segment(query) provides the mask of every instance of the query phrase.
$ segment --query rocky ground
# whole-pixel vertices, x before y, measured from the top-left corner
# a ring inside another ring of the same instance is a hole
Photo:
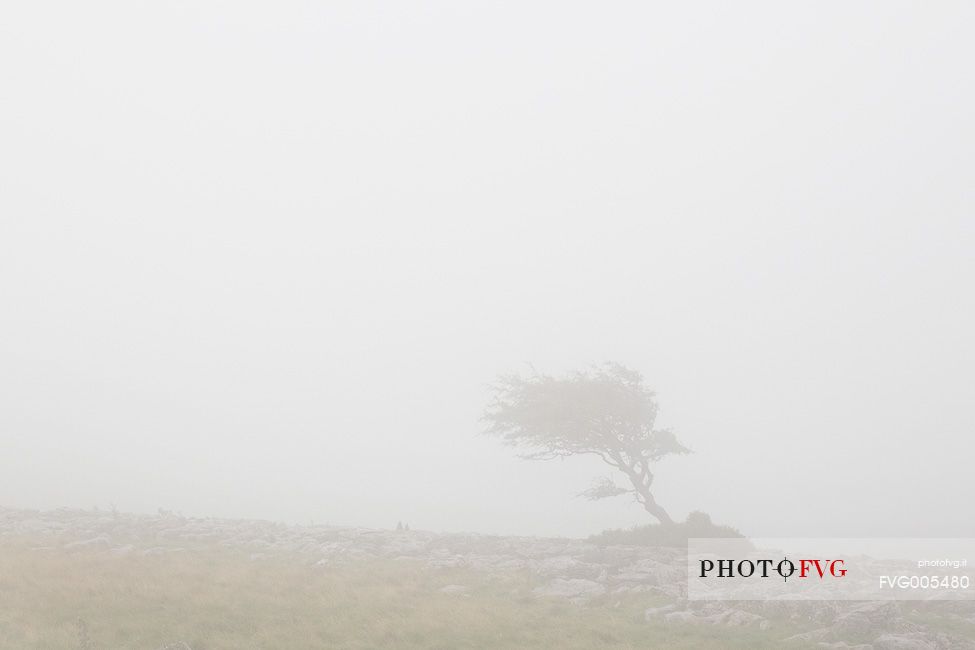
[[[792,639],[823,647],[887,650],[900,649],[975,649],[975,609],[970,602],[695,602],[686,600],[685,554],[682,549],[632,546],[605,546],[578,539],[520,537],[381,530],[327,526],[289,526],[262,521],[188,518],[164,512],[154,516],[140,516],[103,511],[58,510],[44,512],[0,508],[0,539],[27,541],[37,551],[85,552],[94,550],[120,556],[174,554],[216,545],[244,550],[253,561],[294,554],[313,567],[339,566],[364,559],[417,562],[432,568],[462,568],[484,572],[528,572],[532,577],[534,597],[563,599],[582,607],[611,604],[614,598],[636,593],[655,594],[663,604],[646,610],[645,619],[716,626],[749,627],[765,630],[784,620],[798,622],[805,631]],[[441,592],[463,597],[469,588],[462,583],[444,586]]]

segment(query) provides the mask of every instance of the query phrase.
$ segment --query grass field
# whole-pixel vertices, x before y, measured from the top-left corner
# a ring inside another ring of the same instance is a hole
[[[194,650],[339,648],[455,649],[470,648],[538,649],[627,648],[756,648],[789,647],[777,641],[790,631],[779,626],[767,632],[701,625],[697,626],[644,621],[643,609],[659,603],[647,596],[606,597],[587,606],[530,597],[533,582],[529,574],[488,575],[459,569],[432,569],[405,561],[389,562],[364,561],[332,567],[316,567],[303,557],[251,558],[243,552],[221,548],[201,548],[149,557],[136,554],[121,556],[102,551],[69,552],[30,549],[26,544],[6,542],[0,543],[0,649],[153,650],[182,641]],[[443,593],[442,587],[463,584],[465,593]]]

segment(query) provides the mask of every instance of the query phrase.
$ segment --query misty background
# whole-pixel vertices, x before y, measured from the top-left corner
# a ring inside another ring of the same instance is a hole
[[[5,2],[0,20],[0,505],[19,507],[94,507],[367,526],[577,536],[651,521],[631,500],[589,502],[572,496],[611,471],[592,459],[530,464],[479,431],[490,382],[505,371],[558,373],[610,359],[638,368],[658,391],[661,419],[696,453],[659,464],[656,495],[677,519],[698,508],[746,533],[769,536],[975,536],[971,514],[975,303],[973,5],[966,3],[752,3],[210,2]]]

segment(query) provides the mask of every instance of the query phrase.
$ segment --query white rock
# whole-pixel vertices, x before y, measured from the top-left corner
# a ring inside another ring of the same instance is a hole
[[[538,596],[554,596],[566,598],[574,602],[584,602],[606,593],[606,587],[592,580],[577,578],[571,579],[555,579],[543,586],[537,588],[532,592]]]

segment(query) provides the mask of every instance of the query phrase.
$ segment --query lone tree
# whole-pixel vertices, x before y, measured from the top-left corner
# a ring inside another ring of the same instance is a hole
[[[654,478],[651,468],[654,463],[668,455],[690,453],[670,430],[654,428],[658,408],[654,393],[644,385],[641,374],[622,365],[609,363],[559,378],[535,373],[527,377],[513,374],[501,376],[493,388],[494,395],[482,418],[488,423],[486,432],[501,438],[505,443],[526,450],[522,457],[535,460],[548,460],[576,455],[594,455],[624,474],[630,487],[620,487],[610,479],[601,479],[580,495],[595,500],[629,493],[662,524],[672,524],[673,520],[656,501],[651,490]]]

